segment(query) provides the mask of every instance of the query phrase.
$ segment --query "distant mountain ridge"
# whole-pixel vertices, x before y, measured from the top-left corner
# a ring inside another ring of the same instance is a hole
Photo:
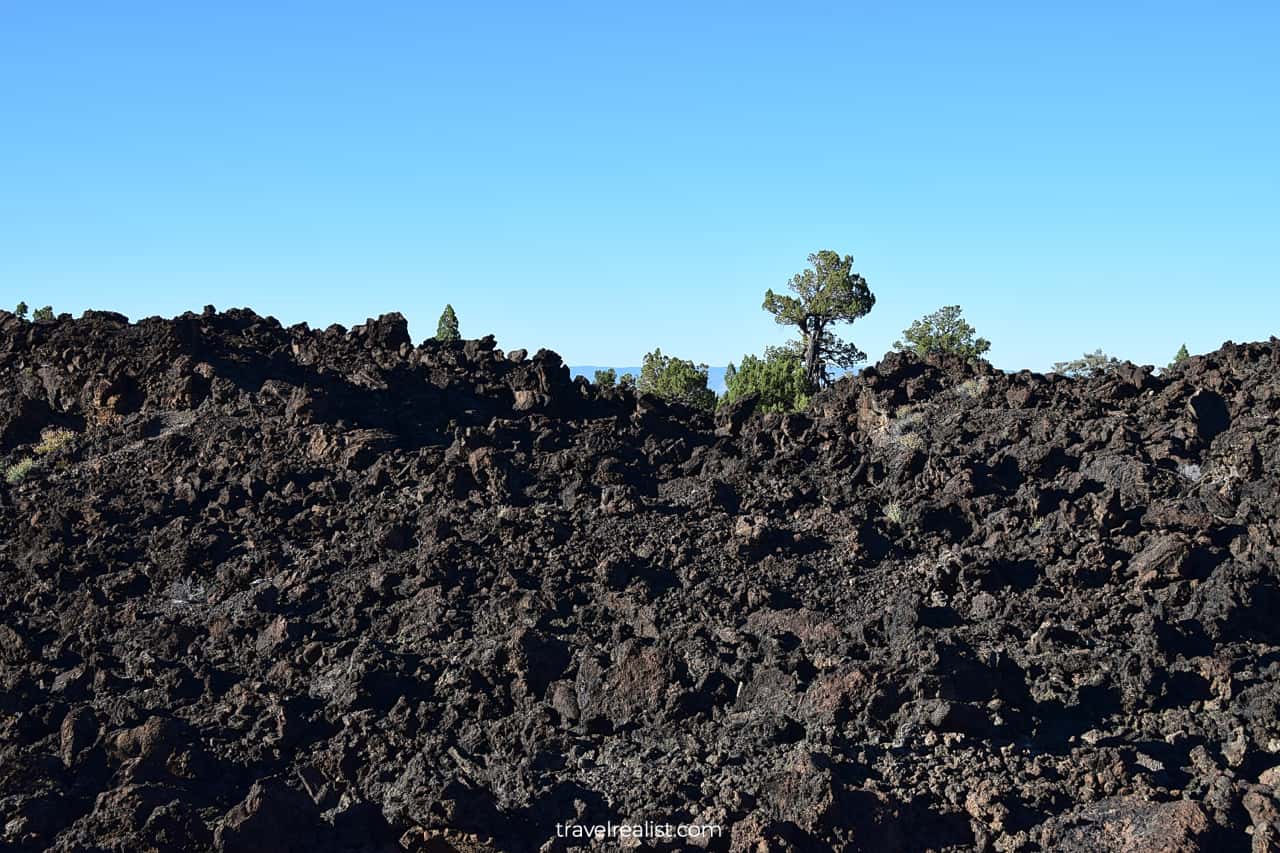
[[[718,395],[723,394],[725,390],[724,379],[725,367],[713,367],[708,367],[708,387]],[[586,366],[569,366],[571,376],[583,376],[590,380],[594,381],[594,371],[609,369],[609,366],[600,366],[588,365]],[[631,373],[638,378],[641,368],[637,366],[631,367],[613,367],[619,377],[626,373]]]

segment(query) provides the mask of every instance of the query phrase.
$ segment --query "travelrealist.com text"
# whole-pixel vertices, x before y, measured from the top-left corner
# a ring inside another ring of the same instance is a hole
[[[617,838],[626,839],[717,838],[723,834],[723,827],[713,824],[679,824],[647,822],[639,823],[609,823],[596,825],[556,824],[556,835],[561,838],[594,839],[600,840]]]

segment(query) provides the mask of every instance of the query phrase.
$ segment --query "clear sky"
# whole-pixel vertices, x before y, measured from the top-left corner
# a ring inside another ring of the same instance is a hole
[[[877,359],[913,319],[946,303],[961,303],[1002,368],[1039,368],[1098,347],[1136,361],[1166,363],[1183,340],[1194,353],[1280,331],[1280,2],[1159,2],[525,3],[285,0],[201,2],[0,2],[0,298],[73,312],[106,307],[136,317],[246,305],[287,322],[354,324],[386,310],[406,313],[415,339],[431,335],[444,302],[456,306],[465,336],[495,333],[502,348],[550,346],[572,363],[635,365],[649,348],[720,365],[785,337],[759,305],[820,247],[853,254],[879,302],[847,335]]]

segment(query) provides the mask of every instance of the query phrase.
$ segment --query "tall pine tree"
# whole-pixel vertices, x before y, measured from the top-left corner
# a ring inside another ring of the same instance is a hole
[[[440,316],[435,337],[438,341],[447,342],[456,341],[461,339],[459,328],[458,318],[451,304],[447,304]]]
[[[792,278],[788,286],[796,295],[775,294],[771,289],[766,291],[763,309],[774,316],[777,324],[795,326],[800,335],[797,345],[806,384],[811,391],[831,383],[830,366],[847,370],[867,356],[854,345],[841,340],[830,329],[836,323],[850,323],[867,314],[874,306],[875,298],[863,276],[852,272],[853,257],[828,250],[822,250],[809,256],[810,267]]]

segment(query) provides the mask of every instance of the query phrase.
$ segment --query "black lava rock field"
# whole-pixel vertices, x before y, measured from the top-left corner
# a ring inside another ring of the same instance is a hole
[[[134,323],[107,311],[30,323],[0,311],[0,848],[22,851],[554,851],[580,849],[751,851],[1276,851],[1280,831],[1280,341],[1226,346],[1163,372],[1130,365],[1084,380],[893,356],[820,394],[806,414],[758,414],[747,400],[709,416],[633,392],[574,381],[555,352],[500,352],[492,339],[413,345],[399,314],[325,331],[215,309]]]

